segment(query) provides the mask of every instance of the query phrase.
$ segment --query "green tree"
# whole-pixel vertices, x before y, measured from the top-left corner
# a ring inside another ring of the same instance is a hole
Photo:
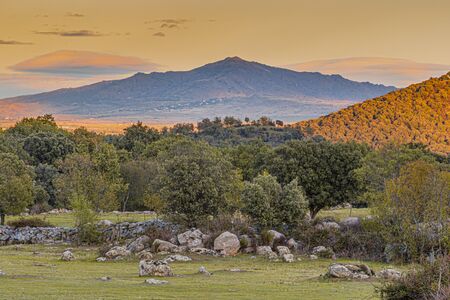
[[[156,158],[159,166],[158,177],[156,181],[159,185],[159,194],[166,204],[166,210],[170,215],[175,216],[188,225],[196,225],[209,216],[216,216],[223,211],[228,211],[236,207],[239,196],[241,182],[237,172],[229,161],[225,159],[221,152],[203,142],[198,142],[188,139],[171,139],[172,143],[166,147],[166,151],[159,151]]]
[[[33,170],[29,167],[14,154],[6,153],[0,153],[0,222],[3,226],[6,214],[17,214],[23,211],[28,205],[32,204],[33,198]]]
[[[33,160],[35,164],[52,164],[58,159],[63,158],[74,151],[75,145],[65,134],[52,132],[40,132],[29,135],[24,141],[24,148]]]
[[[309,206],[311,217],[314,218],[321,209],[337,205],[346,202],[350,202],[355,199],[360,190],[358,182],[354,177],[353,173],[356,168],[360,167],[361,158],[364,157],[368,150],[366,146],[353,143],[338,143],[334,144],[326,141],[319,142],[309,141],[290,141],[276,148],[273,155],[267,159],[267,168],[271,174],[277,177],[280,183],[284,185],[289,183],[295,179],[304,190],[309,202]]]

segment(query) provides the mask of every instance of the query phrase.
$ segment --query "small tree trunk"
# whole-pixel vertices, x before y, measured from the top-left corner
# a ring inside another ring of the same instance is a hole
[[[5,225],[5,216],[7,216],[3,213],[0,213],[0,225]]]

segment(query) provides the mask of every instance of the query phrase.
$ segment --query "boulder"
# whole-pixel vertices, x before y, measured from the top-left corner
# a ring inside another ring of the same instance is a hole
[[[197,229],[192,229],[177,235],[178,243],[182,246],[187,246],[187,248],[200,248],[204,247],[203,239],[207,237],[199,230]]]
[[[192,254],[193,253],[201,255],[219,256],[219,254],[215,251],[211,249],[203,248],[193,248],[189,250]]]
[[[298,251],[300,247],[299,243],[297,242],[292,238],[290,238],[287,242],[286,244],[288,248],[292,251]]]
[[[376,273],[376,277],[381,278],[387,280],[396,280],[401,278],[402,274],[401,272],[394,269],[385,269]]]
[[[200,266],[199,271],[199,273],[205,275],[210,276],[211,274],[211,273],[207,271],[207,270],[204,266]]]
[[[177,254],[173,255],[171,255],[167,257],[164,259],[162,260],[168,263],[179,261],[177,262],[183,262],[192,261],[192,259],[190,257]]]
[[[335,222],[325,221],[316,225],[315,228],[321,230],[340,230],[340,225],[337,223]]]
[[[108,227],[114,225],[112,224],[114,223],[109,220],[100,220],[97,224],[97,226],[104,227]]]
[[[270,247],[274,248],[277,246],[286,244],[286,239],[285,235],[281,233],[274,230],[269,230],[267,232],[269,239],[269,243]]]
[[[257,247],[256,248],[256,253],[257,255],[266,256],[270,255],[271,253],[275,253],[271,250],[273,249],[269,246],[259,246]]]
[[[290,263],[294,262],[294,258],[293,254],[287,253],[289,254],[284,254],[281,256],[283,261],[289,263]]]
[[[284,246],[277,246],[276,249],[276,251],[280,257],[281,257],[286,254],[291,254],[291,253],[288,247]]]
[[[375,274],[367,265],[363,264],[344,264],[336,263],[329,266],[328,271],[328,276],[336,278],[340,278],[361,279],[367,279]]]
[[[153,251],[157,253],[160,252],[165,252],[174,253],[179,252],[179,250],[178,246],[173,244],[169,242],[158,239],[155,239],[152,245],[152,247]]]
[[[139,260],[149,260],[153,259],[153,254],[148,250],[143,250],[138,253],[137,254],[137,258],[138,256]]]
[[[101,281],[111,281],[112,279],[112,278],[108,276],[105,276],[98,279]]]
[[[318,258],[318,256],[316,255],[309,255],[309,259],[312,260],[317,260]]]
[[[317,256],[321,258],[332,258],[334,257],[334,253],[332,249],[322,246],[317,246],[312,249],[312,254]]]
[[[218,236],[214,241],[214,250],[221,255],[226,256],[235,256],[238,252],[240,248],[240,242],[237,236],[234,234],[227,231]]]
[[[62,254],[60,259],[64,261],[70,261],[75,260],[75,256],[73,254],[70,250],[65,250]]]
[[[149,236],[144,235],[140,237],[139,237],[132,242],[127,246],[127,250],[128,250],[132,253],[136,253],[140,252],[145,249],[149,247],[150,247],[150,243],[151,241]]]
[[[96,261],[99,262],[106,262],[107,260],[107,258],[105,257],[100,257],[96,258]]]
[[[143,282],[149,285],[162,285],[167,284],[170,282],[163,280],[159,280],[151,278],[149,279],[147,279]]]
[[[125,257],[127,257],[131,255],[131,252],[124,247],[120,246],[115,246],[113,247],[105,253],[105,257],[108,259],[121,259]]]
[[[1,270],[0,271],[0,276],[6,276],[6,273]]]
[[[173,273],[170,267],[167,262],[156,260],[141,260],[139,263],[139,276],[147,276],[166,277],[173,276]]]
[[[357,217],[348,217],[346,218],[340,222],[341,226],[349,228],[352,228],[359,227],[361,223],[359,218]]]

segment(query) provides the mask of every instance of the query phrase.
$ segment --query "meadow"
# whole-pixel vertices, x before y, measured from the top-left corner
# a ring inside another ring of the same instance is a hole
[[[0,277],[0,299],[126,299],[285,299],[332,299],[336,300],[361,299],[379,299],[373,288],[381,283],[376,280],[333,280],[322,277],[332,261],[327,259],[311,260],[304,258],[293,263],[273,262],[260,257],[252,259],[250,255],[240,255],[236,257],[218,258],[203,256],[191,256],[194,261],[171,263],[175,276],[163,279],[169,281],[168,285],[152,286],[143,283],[146,278],[138,276],[138,259],[96,263],[97,249],[92,247],[79,247],[72,250],[76,257],[76,261],[64,262],[59,260],[61,254],[68,245],[14,245],[0,248],[0,267],[6,275]],[[390,266],[368,261],[369,266],[377,271]],[[213,275],[207,276],[198,273],[199,266],[204,266]],[[111,277],[110,281],[99,280],[105,276]],[[338,260],[338,262],[350,262],[350,260]],[[238,268],[240,272],[229,271]]]

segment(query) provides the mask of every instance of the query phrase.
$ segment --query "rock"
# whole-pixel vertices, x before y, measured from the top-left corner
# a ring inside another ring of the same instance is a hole
[[[189,250],[192,254],[193,253],[201,255],[219,256],[219,254],[215,251],[210,249],[204,248],[193,248]]]
[[[110,281],[113,279],[111,277],[107,276],[103,277],[101,277],[100,280],[103,281]]]
[[[71,251],[67,250],[63,252],[60,259],[64,261],[71,261],[75,259],[75,257]]]
[[[340,230],[340,225],[338,223],[334,222],[325,221],[321,223],[320,223],[315,226],[316,229],[323,230]]]
[[[241,251],[243,253],[249,254],[247,253],[253,253],[255,250],[254,244],[252,239],[247,235],[241,235],[239,238],[239,239]]]
[[[209,276],[211,275],[211,273],[207,271],[207,270],[204,266],[200,266],[199,271],[200,274],[203,274]]]
[[[177,262],[183,262],[192,261],[192,259],[190,257],[177,254],[169,256],[162,260],[168,263],[179,261]]]
[[[128,250],[132,253],[137,253],[149,247],[151,241],[149,237],[145,235],[139,237],[132,242],[127,246],[127,250]]]
[[[284,246],[277,246],[276,249],[277,252],[280,257],[281,257],[286,254],[291,254],[291,253],[288,247]]]
[[[269,246],[260,246],[256,247],[256,254],[259,255],[263,256],[267,256],[272,253],[273,253],[272,248]]]
[[[200,248],[204,247],[203,241],[205,237],[205,236],[200,230],[196,229],[192,229],[177,235],[178,243],[182,246],[187,246],[187,248]]]
[[[402,274],[401,272],[394,269],[385,269],[376,273],[376,277],[381,278],[387,280],[396,280],[401,278]]]
[[[226,256],[235,256],[238,252],[240,248],[240,242],[237,236],[227,231],[217,237],[214,241],[214,250],[221,255]]]
[[[250,259],[256,259],[256,256],[251,256]]]
[[[148,250],[143,250],[141,251],[137,254],[137,255],[140,261],[141,260],[149,260],[153,259],[153,254]]]
[[[108,259],[121,259],[125,257],[127,257],[131,255],[131,252],[124,247],[120,246],[115,246],[113,247],[105,253],[105,257]]]
[[[288,248],[292,251],[298,251],[300,247],[299,243],[297,242],[292,238],[290,238],[287,242],[286,244]]]
[[[96,261],[99,262],[103,262],[107,261],[107,258],[105,257],[100,257],[96,258]]]
[[[361,223],[359,218],[357,217],[347,217],[340,223],[342,227],[352,228],[359,227]]]
[[[341,278],[362,279],[367,279],[375,274],[368,266],[364,264],[344,264],[336,263],[329,266],[328,271],[328,276],[336,278]]]
[[[269,243],[270,247],[274,248],[277,246],[286,244],[286,239],[285,235],[281,233],[274,230],[268,230],[267,233],[269,237]]]
[[[309,259],[312,260],[317,260],[318,258],[318,256],[316,255],[309,255]]]
[[[329,248],[322,246],[317,246],[312,249],[312,254],[315,255],[316,255],[321,258],[332,258],[334,254],[333,250],[330,248]]]
[[[278,256],[275,252],[272,252],[270,253],[266,256],[269,260],[274,261],[279,261]]]
[[[100,220],[97,224],[97,226],[104,227],[108,227],[114,225],[112,224],[114,223],[109,220]]]
[[[284,262],[290,263],[294,262],[294,258],[293,254],[289,254],[291,253],[287,254],[284,254],[281,256]]]
[[[158,239],[155,239],[152,245],[152,248],[156,253],[161,252],[167,252],[172,253],[179,252],[178,246],[175,245],[169,242]]]
[[[0,276],[6,276],[6,273],[1,270],[0,271]]]
[[[173,274],[171,269],[167,262],[156,260],[141,260],[139,264],[139,276],[149,276],[166,277],[173,276]]]
[[[159,280],[151,278],[149,279],[147,279],[143,282],[149,285],[164,285],[170,283],[167,281],[163,280]]]
[[[231,272],[245,272],[242,270],[237,268],[233,268],[228,270]]]

